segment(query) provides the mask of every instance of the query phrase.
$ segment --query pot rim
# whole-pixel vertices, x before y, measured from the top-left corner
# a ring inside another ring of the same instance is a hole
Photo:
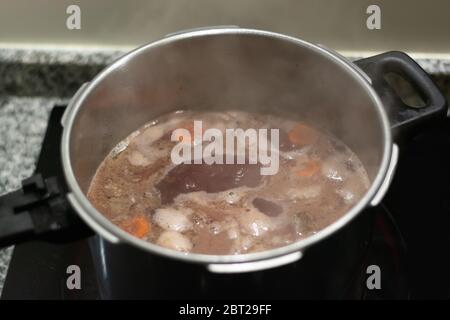
[[[388,118],[380,98],[365,77],[361,70],[352,63],[333,53],[319,46],[291,36],[263,30],[242,28],[227,27],[225,28],[214,28],[178,33],[144,45],[137,48],[119,58],[96,75],[93,80],[86,85],[80,93],[74,96],[68,107],[64,116],[63,131],[61,143],[61,151],[63,169],[69,190],[68,198],[81,218],[95,231],[101,236],[113,242],[123,242],[135,246],[148,252],[161,255],[170,258],[189,262],[209,264],[225,264],[258,261],[286,255],[303,250],[313,244],[324,239],[342,228],[368,206],[379,190],[387,175],[392,152],[392,144],[391,130]],[[290,42],[310,49],[316,53],[324,56],[332,60],[348,72],[362,85],[373,102],[378,119],[381,123],[383,138],[383,153],[381,163],[377,173],[370,187],[363,197],[345,214],[329,226],[306,238],[285,246],[260,252],[234,255],[213,255],[193,253],[181,253],[137,238],[125,232],[102,215],[90,202],[82,191],[77,182],[71,165],[69,144],[71,137],[73,123],[84,100],[97,85],[112,71],[120,67],[134,57],[147,50],[179,40],[212,35],[221,35],[238,34],[262,36]]]

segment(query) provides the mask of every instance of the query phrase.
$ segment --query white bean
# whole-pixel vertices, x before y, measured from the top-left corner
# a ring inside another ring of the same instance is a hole
[[[243,236],[245,237],[242,237],[240,242],[241,248],[243,251],[247,251],[248,250],[252,247],[254,243],[254,239],[252,237],[248,236]]]
[[[187,216],[190,212],[182,212],[182,211],[170,208],[160,208],[162,209],[157,209],[155,213],[152,218],[154,223],[155,223],[162,228],[166,230],[178,231],[179,232],[184,232],[192,229],[193,225],[191,221]]]
[[[255,236],[260,236],[264,234],[270,230],[274,227],[272,223],[271,218],[260,212],[256,210],[251,210],[251,211],[243,213],[237,217],[241,229],[244,233]]]
[[[355,198],[355,194],[349,190],[347,189],[340,189],[336,190],[336,193],[341,196],[345,203],[346,203],[350,204],[354,202]]]
[[[167,248],[182,252],[188,252],[193,249],[192,248],[193,246],[190,240],[185,236],[178,232],[174,231],[164,231],[159,237],[156,243],[161,246]]]
[[[136,151],[132,151],[128,156],[128,161],[134,166],[146,166],[150,164],[151,162],[150,160],[146,158],[143,154],[138,151],[134,150]]]
[[[164,133],[164,127],[160,125],[155,125],[146,128],[142,131],[135,137],[134,142],[138,147],[142,147],[147,146],[151,144],[162,137]]]

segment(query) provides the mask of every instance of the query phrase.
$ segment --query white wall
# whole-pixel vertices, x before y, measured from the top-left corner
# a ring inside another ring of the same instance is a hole
[[[226,25],[233,24],[245,27],[261,28],[293,35],[317,43],[322,43],[342,51],[382,51],[395,49],[418,53],[450,54],[450,0],[393,0],[387,1],[357,0],[184,0],[29,0],[0,0],[0,45],[12,45],[16,46],[33,45],[92,46],[131,47],[154,40],[168,33],[182,29],[210,25]],[[370,31],[366,28],[366,9],[369,4],[380,4],[382,11],[382,30]],[[67,30],[65,23],[67,15],[66,8],[70,4],[78,4],[82,11],[82,30]]]

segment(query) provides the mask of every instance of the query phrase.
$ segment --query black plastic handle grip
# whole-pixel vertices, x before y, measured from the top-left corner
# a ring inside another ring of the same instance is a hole
[[[405,53],[396,51],[392,51],[356,61],[355,64],[361,68],[371,79],[373,87],[380,97],[388,113],[393,131],[396,136],[408,133],[433,119],[441,117],[443,119],[447,111],[447,104],[445,98],[428,74],[411,58]],[[410,83],[416,92],[425,102],[425,106],[418,108],[412,107],[404,103],[384,77],[389,73],[396,73]]]
[[[0,248],[21,242],[37,238],[47,240],[54,242],[65,242],[83,238],[92,233],[76,214],[72,212],[66,199],[64,187],[59,183],[57,178],[53,177],[45,179],[39,174],[35,174],[22,182],[22,188],[13,192],[0,196]]]

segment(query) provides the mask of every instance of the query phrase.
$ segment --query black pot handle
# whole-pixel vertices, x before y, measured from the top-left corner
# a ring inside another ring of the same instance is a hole
[[[407,134],[433,119],[440,118],[444,118],[447,110],[447,106],[445,98],[428,74],[411,58],[405,53],[396,51],[392,51],[355,61],[355,64],[361,68],[369,77],[372,81],[372,86],[380,97],[384,105],[389,116],[394,135],[398,138],[399,135]],[[385,75],[389,73],[395,73],[399,75],[409,82],[417,93],[425,102],[425,106],[418,108],[412,107],[404,103],[385,79]]]
[[[66,241],[71,241],[85,237],[92,232],[71,209],[69,204],[66,199],[64,189],[62,185],[55,176],[45,179],[39,174],[35,174],[22,182],[22,188],[16,191],[0,196],[0,248],[36,238],[55,242]]]

